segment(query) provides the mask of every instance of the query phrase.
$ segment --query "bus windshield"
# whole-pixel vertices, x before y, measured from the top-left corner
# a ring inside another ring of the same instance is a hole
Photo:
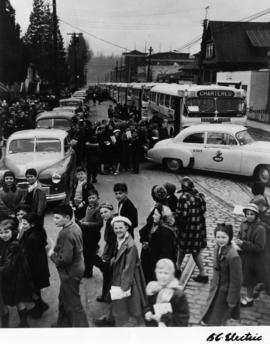
[[[217,109],[220,115],[226,115],[233,116],[231,115],[244,116],[245,114],[245,104],[243,99],[239,98],[217,98],[216,103],[217,101]]]
[[[201,97],[199,98],[190,98],[186,100],[186,108],[189,116],[192,117],[197,116],[199,113],[203,115],[207,114],[210,115],[214,115],[216,112],[218,116],[227,116],[232,117],[234,116],[239,117],[245,115],[245,103],[243,99],[239,98],[209,98]]]

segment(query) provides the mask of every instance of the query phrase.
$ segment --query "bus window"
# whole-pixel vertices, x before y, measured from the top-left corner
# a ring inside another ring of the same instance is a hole
[[[170,108],[171,107],[173,109],[175,109],[176,103],[176,97],[175,96],[171,96]]]
[[[160,99],[161,95],[159,92],[157,95],[157,105],[161,104],[160,103]]]
[[[166,95],[162,94],[160,96],[160,103],[161,105],[165,105],[165,96]]]
[[[170,95],[165,95],[165,106],[169,107],[170,103]]]

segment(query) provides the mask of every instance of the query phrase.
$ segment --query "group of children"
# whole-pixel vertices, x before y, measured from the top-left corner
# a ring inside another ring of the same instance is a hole
[[[104,317],[94,320],[95,326],[139,326],[144,323],[148,326],[188,326],[189,310],[187,299],[175,275],[176,266],[174,240],[175,231],[172,211],[170,207],[176,208],[177,199],[171,194],[168,200],[169,207],[164,205],[156,206],[151,214],[151,239],[159,230],[163,239],[156,243],[161,249],[156,253],[154,259],[151,255],[144,261],[151,264],[151,273],[147,276],[134,240],[134,231],[138,225],[138,211],[128,196],[128,189],[126,183],[116,183],[113,188],[118,207],[116,213],[112,204],[108,202],[100,203],[98,191],[87,180],[87,172],[82,168],[78,168],[70,205],[62,205],[54,210],[54,220],[56,227],[60,229],[56,243],[48,250],[46,233],[41,220],[27,205],[19,205],[14,212],[14,216],[8,216],[0,222],[0,305],[1,327],[9,327],[9,306],[16,306],[20,319],[19,327],[28,327],[27,316],[39,318],[50,306],[42,300],[41,290],[50,285],[49,277],[48,256],[56,266],[60,279],[59,312],[56,327],[88,327],[88,321],[80,299],[79,288],[81,278],[92,278],[93,266],[99,267],[103,275],[102,293],[97,298],[97,302],[110,302],[110,312]],[[263,288],[268,295],[270,291],[269,271],[270,229],[270,211],[266,196],[256,195],[244,209],[245,218],[241,224],[238,235],[234,238],[233,227],[228,224],[217,224],[215,231],[216,246],[213,257],[213,275],[206,307],[202,316],[202,324],[212,326],[225,325],[228,319],[240,317],[240,307],[251,307]],[[97,254],[103,225],[105,246],[101,255]],[[246,297],[240,299],[240,292],[243,284],[247,290]],[[161,189],[155,186],[152,191],[160,195]],[[29,301],[35,304],[31,310],[27,309]],[[158,247],[149,245],[152,251]]]

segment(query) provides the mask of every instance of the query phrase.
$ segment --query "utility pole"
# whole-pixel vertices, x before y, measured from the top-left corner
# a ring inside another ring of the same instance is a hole
[[[57,103],[59,99],[59,92],[58,73],[58,53],[57,34],[57,25],[58,27],[56,4],[56,0],[53,0],[53,43],[54,55],[53,53],[54,61],[54,91]]]
[[[151,58],[153,50],[154,49],[150,46],[149,50],[148,63],[147,78],[147,82],[151,82]]]
[[[72,32],[74,33],[67,33],[67,35],[72,35],[72,41],[74,52],[74,86],[75,92],[78,88],[78,82],[79,76],[76,74],[78,74],[77,69],[77,45],[79,42],[79,38],[80,34],[78,33]]]
[[[115,74],[116,74],[115,78],[116,80],[114,81],[118,82],[118,61],[116,61]]]

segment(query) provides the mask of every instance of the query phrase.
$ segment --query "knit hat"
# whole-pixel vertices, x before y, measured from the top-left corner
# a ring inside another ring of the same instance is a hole
[[[259,209],[257,205],[253,203],[249,203],[248,205],[243,208],[243,210],[244,214],[247,210],[250,210],[256,213],[257,214],[259,214]]]
[[[164,186],[168,194],[168,195],[172,195],[174,194],[176,190],[176,186],[173,184],[168,182],[164,184]]]
[[[102,209],[100,208],[105,208],[109,210],[113,211],[113,209],[114,209],[112,204],[108,202],[105,202],[101,204],[99,208]]]
[[[156,185],[154,186],[153,186],[151,194],[152,194],[152,197],[156,202],[161,203],[167,200],[168,194],[166,188],[164,186],[160,186]]]
[[[126,217],[122,216],[116,216],[112,219],[111,224],[112,225],[116,222],[124,222],[126,225],[131,226],[132,226],[132,224],[130,220]]]

